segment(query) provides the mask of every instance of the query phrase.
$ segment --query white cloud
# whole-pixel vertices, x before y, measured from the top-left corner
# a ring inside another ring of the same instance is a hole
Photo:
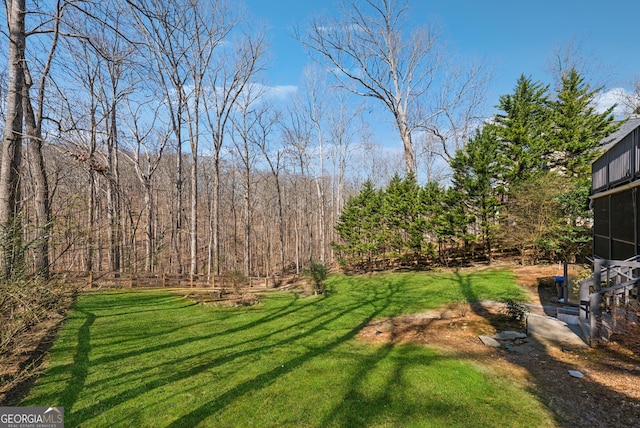
[[[298,87],[294,85],[276,85],[274,86],[265,86],[265,95],[273,98],[279,100],[284,100],[297,92]]]
[[[614,116],[617,118],[621,118],[627,116],[626,105],[626,100],[628,100],[631,95],[625,88],[614,88],[598,95],[594,100],[595,107],[597,112],[601,113],[605,111],[613,105],[617,104],[613,112]]]
[[[245,88],[245,93],[249,98],[253,98],[255,103],[259,103],[265,100],[278,101],[286,101],[298,91],[298,87],[294,85],[274,85],[276,86],[265,85],[261,83],[250,83]]]

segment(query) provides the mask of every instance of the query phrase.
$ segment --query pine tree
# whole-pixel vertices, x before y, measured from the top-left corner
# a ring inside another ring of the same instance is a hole
[[[590,175],[591,163],[598,155],[597,144],[604,137],[614,132],[620,124],[614,124],[614,117],[612,113],[615,105],[601,113],[596,112],[594,104],[595,97],[602,88],[591,89],[583,77],[574,69],[570,69],[562,78],[561,85],[557,93],[557,100],[551,103],[553,125],[550,135],[551,145],[556,152],[555,166],[561,167],[567,176],[582,179],[588,179]]]
[[[340,262],[346,267],[351,268],[359,264],[370,264],[373,258],[380,253],[382,244],[381,214],[382,192],[376,189],[371,181],[367,181],[358,195],[350,198],[347,202],[336,224],[335,228],[342,242],[333,244],[334,248],[340,253]]]
[[[598,144],[601,139],[615,131],[621,123],[614,123],[613,109],[615,105],[601,113],[596,112],[594,100],[602,88],[592,89],[581,74],[573,68],[562,76],[561,85],[558,89],[556,99],[551,104],[553,125],[550,135],[550,145],[556,150],[550,160],[550,166],[555,167],[564,178],[564,183],[558,188],[559,192],[554,198],[559,208],[558,216],[562,221],[549,234],[546,240],[547,246],[564,260],[573,260],[577,255],[587,252],[591,240],[590,221],[591,213],[588,208],[588,201],[591,173],[591,162],[599,155]]]
[[[525,180],[538,171],[544,166],[544,157],[550,150],[547,143],[550,113],[549,102],[549,86],[538,82],[534,82],[529,78],[522,75],[518,80],[513,94],[500,96],[498,107],[502,112],[494,116],[497,137],[501,142],[501,161],[506,167],[505,177],[507,184],[514,184]]]
[[[475,135],[452,159],[450,165],[453,171],[453,187],[462,203],[469,222],[475,222],[480,233],[485,255],[491,260],[493,242],[496,238],[497,226],[497,216],[500,205],[499,197],[503,192],[501,184],[501,178],[503,170],[498,157],[500,147],[496,135],[496,127],[487,124],[479,131]]]
[[[412,173],[403,178],[397,175],[392,178],[384,193],[383,202],[383,216],[385,224],[385,239],[393,251],[401,255],[406,252],[412,253],[416,258],[421,253],[426,225],[425,218],[424,201],[421,196],[422,191],[416,179]]]

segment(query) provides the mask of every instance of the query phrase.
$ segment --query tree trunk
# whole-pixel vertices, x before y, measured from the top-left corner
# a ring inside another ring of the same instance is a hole
[[[145,243],[145,270],[151,272],[154,270],[153,255],[154,231],[153,224],[153,204],[150,180],[146,180],[144,184],[145,218],[146,216]]]
[[[28,140],[28,151],[34,188],[34,196],[36,223],[36,228],[33,249],[36,275],[45,278],[49,278],[49,239],[51,228],[51,216],[48,185],[42,149],[43,145],[40,126],[37,122],[31,103],[29,92],[29,87],[26,83],[23,88],[23,110],[25,118],[26,136]]]
[[[23,65],[25,45],[25,22],[26,0],[9,0],[7,4],[7,10],[9,31],[8,80],[7,100],[5,128],[1,151],[2,159],[0,166],[0,239],[2,244],[0,259],[0,275],[4,281],[14,277],[19,267],[22,249],[20,219],[17,213],[19,197],[19,172],[21,156],[23,112],[22,105],[22,95],[24,80]]]
[[[176,187],[176,209],[174,221],[173,240],[177,269],[177,273],[180,274],[183,272],[181,252],[182,250],[182,176],[182,149],[179,131],[174,131],[176,134],[178,142],[177,147],[176,174],[176,179],[175,183]]]
[[[214,255],[213,260],[215,264],[215,268],[214,271],[216,275],[220,275],[220,259],[221,261],[220,252],[220,167],[219,150],[214,156],[214,172],[213,195],[213,219],[214,223],[213,232],[213,245]]]
[[[252,226],[251,203],[251,191],[250,186],[251,174],[250,170],[247,166],[245,169],[244,198],[244,214],[245,218],[244,245],[244,273],[247,278],[251,275],[252,263],[251,241],[252,235]]]
[[[114,101],[110,114],[111,124],[110,133],[108,137],[107,158],[109,175],[107,178],[107,194],[109,233],[110,240],[109,244],[110,262],[110,271],[120,271],[121,267],[121,251],[122,247],[121,240],[121,208],[118,184],[119,180],[117,130],[117,118]]]
[[[197,258],[197,248],[198,244],[197,235],[197,222],[198,218],[197,214],[198,200],[198,190],[197,163],[198,159],[197,154],[197,143],[192,143],[192,154],[191,177],[190,176],[191,184],[190,217],[191,221],[190,228],[190,274],[194,275],[198,273]],[[197,137],[192,136],[192,139]]]
[[[87,238],[86,269],[88,271],[94,271],[94,266],[93,262],[94,258],[94,248],[100,248],[99,241],[99,228],[95,227],[96,221],[96,179],[94,170],[90,169],[88,172],[89,180],[88,217],[87,232],[88,240]]]
[[[410,131],[403,116],[401,116],[396,118],[400,134],[403,144],[405,163],[406,173],[408,174],[415,173],[417,165],[416,166],[415,149],[412,140],[411,132]]]

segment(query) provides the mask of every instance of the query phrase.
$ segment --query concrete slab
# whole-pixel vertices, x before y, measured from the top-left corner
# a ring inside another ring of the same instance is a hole
[[[562,313],[558,313],[557,318],[562,321],[568,324],[573,325],[578,325],[579,323],[579,317],[578,315],[574,315]]]
[[[573,330],[569,327],[567,323],[556,318],[533,314],[529,314],[527,318],[527,334],[535,336],[539,336],[553,343],[568,349],[586,348],[588,346],[584,340]]]

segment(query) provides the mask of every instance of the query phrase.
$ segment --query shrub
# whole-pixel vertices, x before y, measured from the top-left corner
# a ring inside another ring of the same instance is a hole
[[[312,261],[308,269],[304,272],[305,276],[309,278],[312,281],[313,285],[314,294],[322,294],[326,291],[324,282],[327,276],[328,272],[327,266],[320,262]]]
[[[529,313],[529,309],[524,302],[508,298],[500,300],[505,304],[506,315],[512,319],[517,321],[524,322],[528,313]]]
[[[246,281],[246,279],[241,271],[237,270],[227,271],[224,275],[226,282],[232,286],[233,290],[237,293],[239,290],[239,285]]]

